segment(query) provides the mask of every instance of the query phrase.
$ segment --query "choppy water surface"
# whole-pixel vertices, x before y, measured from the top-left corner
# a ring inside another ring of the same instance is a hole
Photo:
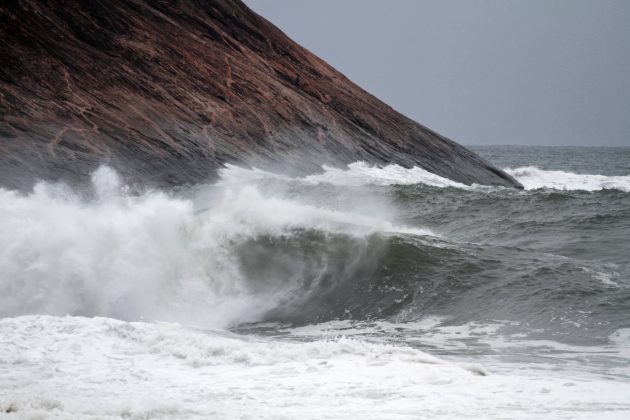
[[[423,171],[392,166],[377,169],[358,162],[346,170],[325,167],[322,174],[299,178],[228,166],[217,183],[163,192],[128,185],[105,166],[94,173],[92,187],[81,190],[40,182],[29,195],[0,189],[0,413],[10,416],[65,418],[322,418],[629,418],[630,406],[630,149],[481,147],[474,150],[518,179],[526,190],[461,185]]]

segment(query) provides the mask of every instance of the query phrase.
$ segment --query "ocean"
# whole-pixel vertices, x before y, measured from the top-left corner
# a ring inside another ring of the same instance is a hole
[[[0,190],[0,418],[103,419],[249,419],[347,419],[630,419],[630,148],[601,148],[486,146],[471,149],[521,182],[525,190],[459,184],[417,168],[375,167],[357,161],[345,170],[325,166],[320,174],[300,178],[226,165],[216,183],[163,190],[128,183],[105,165],[93,173],[91,185],[82,188],[39,181],[30,193]]]

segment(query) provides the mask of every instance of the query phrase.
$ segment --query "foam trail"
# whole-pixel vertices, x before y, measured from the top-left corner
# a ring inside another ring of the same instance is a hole
[[[630,176],[610,176],[591,174],[579,174],[556,170],[545,170],[532,166],[513,169],[509,168],[503,169],[509,174],[515,178],[528,190],[547,188],[561,190],[573,190],[596,191],[607,189],[614,189],[626,192],[630,192]]]

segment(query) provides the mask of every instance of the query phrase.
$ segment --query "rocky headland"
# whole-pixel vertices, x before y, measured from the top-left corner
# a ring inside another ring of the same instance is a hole
[[[359,160],[377,164],[395,163],[408,167],[415,165],[458,182],[521,187],[514,179],[463,147],[404,116],[351,82],[328,64],[288,38],[281,31],[238,0],[188,0],[174,1],[111,0],[43,1],[39,0],[6,0],[0,7],[0,186],[27,189],[35,179],[79,180],[100,164],[107,163],[132,180],[162,186],[211,181],[218,167],[228,162],[296,173],[317,172],[323,163],[340,166]]]

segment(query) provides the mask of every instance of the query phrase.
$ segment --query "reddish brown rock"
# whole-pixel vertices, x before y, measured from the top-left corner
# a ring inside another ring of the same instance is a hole
[[[251,164],[294,172],[317,171],[323,162],[340,166],[360,159],[378,164],[397,163],[408,167],[415,165],[460,182],[518,186],[516,181],[464,148],[400,114],[354,84],[336,70],[293,41],[238,0],[187,1],[97,0],[64,1],[4,0],[0,9],[0,185],[22,189],[35,179],[78,179],[102,163],[109,163],[127,176],[145,182],[168,185],[210,180],[224,162]]]

